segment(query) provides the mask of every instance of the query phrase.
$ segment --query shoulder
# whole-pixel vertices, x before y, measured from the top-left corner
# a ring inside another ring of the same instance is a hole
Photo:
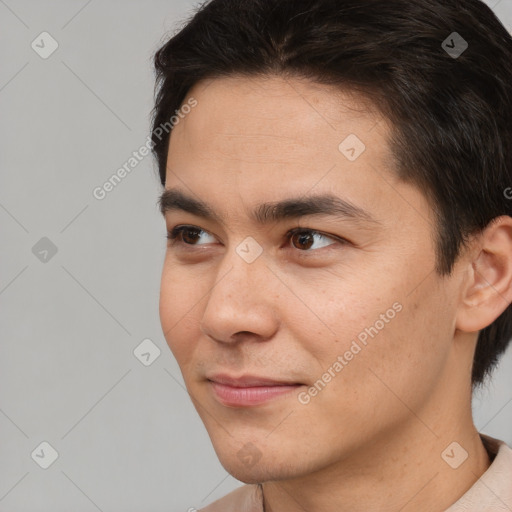
[[[198,512],[263,512],[261,498],[261,492],[259,486],[256,484],[247,484],[238,488],[211,504],[199,510]]]

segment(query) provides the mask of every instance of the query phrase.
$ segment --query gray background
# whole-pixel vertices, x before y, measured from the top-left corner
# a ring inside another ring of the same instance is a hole
[[[152,54],[166,35],[179,26],[195,3],[187,0],[113,1],[40,1],[0,0],[0,166],[2,179],[0,191],[0,333],[1,337],[0,402],[0,512],[36,511],[183,511],[204,506],[241,484],[220,466],[203,426],[184,389],[182,379],[161,332],[158,315],[159,281],[165,246],[165,227],[155,205],[160,188],[151,156],[144,158],[121,183],[101,201],[93,198],[92,189],[102,185],[147,139],[153,90]],[[508,352],[492,383],[475,398],[475,421],[484,432],[512,443],[512,351]],[[44,30],[50,33],[60,46],[45,60],[30,45]],[[152,339],[151,361],[158,347],[161,355],[146,367],[133,352],[144,339]],[[489,2],[509,30],[512,26],[512,0]],[[59,454],[47,470],[39,466],[52,455],[41,443],[46,440]],[[53,255],[47,241],[39,241],[46,236],[58,251]]]

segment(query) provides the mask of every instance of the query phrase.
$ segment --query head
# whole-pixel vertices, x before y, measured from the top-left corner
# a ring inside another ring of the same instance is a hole
[[[205,3],[187,24],[155,54],[158,91],[153,120],[153,143],[162,185],[168,192],[161,201],[171,236],[162,274],[160,314],[165,337],[180,366],[191,397],[208,430],[222,464],[240,480],[255,481],[314,471],[406,426],[411,417],[403,402],[415,411],[428,410],[436,400],[470,401],[471,388],[483,383],[512,338],[512,188],[512,38],[482,1],[339,0],[215,0]],[[255,406],[240,407],[218,399],[210,380],[221,373],[236,376],[251,374],[298,385],[287,394]]]

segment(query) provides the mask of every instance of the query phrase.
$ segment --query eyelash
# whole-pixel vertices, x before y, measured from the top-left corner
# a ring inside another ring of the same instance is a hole
[[[171,246],[180,245],[194,248],[195,244],[188,244],[178,239],[179,235],[188,229],[195,230],[209,234],[209,232],[193,225],[183,225],[181,226],[177,226],[170,231],[167,232],[167,238],[169,241]],[[288,244],[292,236],[298,233],[308,233],[317,234],[335,241],[343,245],[350,243],[346,240],[336,236],[327,234],[317,230],[306,228],[295,228],[288,231],[285,236],[287,242]],[[331,246],[330,245],[319,249],[305,250],[295,249],[302,253],[312,253]]]

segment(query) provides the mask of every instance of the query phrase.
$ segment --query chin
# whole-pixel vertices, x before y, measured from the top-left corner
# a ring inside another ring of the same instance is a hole
[[[245,484],[257,484],[277,479],[263,472],[254,470],[247,470],[246,468],[238,470],[232,470],[230,467],[229,469],[225,466],[223,466],[229,474],[237,480]]]
[[[260,458],[251,460],[248,458],[244,461],[244,453],[236,452],[222,453],[218,450],[217,455],[221,464],[228,473],[238,480],[244,483],[249,484],[263,483],[269,481],[276,481],[299,477],[310,473],[314,468],[308,466],[307,461],[302,458],[298,459],[292,456],[288,457],[284,454],[276,454],[275,452],[269,457],[262,453]]]
[[[236,479],[246,484],[254,484],[263,483],[269,481],[274,481],[281,480],[293,477],[293,472],[285,472],[275,467],[264,466],[260,463],[253,467],[247,467],[242,464],[233,462],[234,463],[224,463],[221,459],[221,464],[228,473]]]

